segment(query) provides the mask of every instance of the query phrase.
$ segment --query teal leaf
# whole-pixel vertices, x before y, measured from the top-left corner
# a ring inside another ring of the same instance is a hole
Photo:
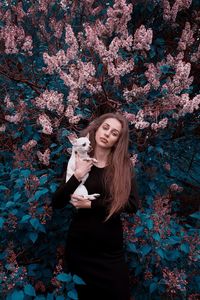
[[[24,170],[23,170],[20,172],[22,176],[26,177],[30,177],[28,176],[31,175],[31,171],[28,169]]]
[[[74,274],[73,279],[74,283],[79,284],[84,284],[85,285],[86,284],[79,276],[75,275]]]
[[[38,191],[37,191],[34,196],[35,200],[38,200],[42,195],[46,194],[49,190],[46,188],[43,189]]]
[[[155,239],[153,240],[160,241],[160,237],[159,233],[155,232],[157,233],[155,233],[151,236]]]
[[[196,212],[190,215],[189,216],[193,218],[200,219],[200,211],[198,212]]]
[[[20,199],[21,195],[22,194],[18,192],[16,193],[15,193],[14,197],[14,201],[16,201]]]
[[[78,295],[76,290],[74,289],[70,291],[66,294],[72,299],[77,300],[78,300]]]
[[[4,222],[5,221],[3,217],[0,217],[0,229],[2,229]]]
[[[149,291],[150,289],[150,294],[152,294],[156,289],[157,291],[157,283],[153,282],[150,284]]]
[[[30,284],[26,284],[28,285],[25,285],[24,289],[24,293],[29,296],[36,296],[35,290],[33,286]]]
[[[54,295],[51,293],[52,294],[48,293],[47,296],[46,300],[54,300]]]
[[[136,234],[141,233],[144,229],[144,227],[142,226],[138,226],[137,228],[136,226],[135,233]]]
[[[40,180],[40,185],[42,185],[46,183],[48,179],[48,177],[44,175],[42,176],[41,176],[39,180]]]
[[[20,223],[25,223],[32,217],[29,215],[24,215],[20,221]]]
[[[137,253],[137,250],[135,244],[131,243],[128,243],[127,250],[130,252]]]
[[[69,274],[63,273],[61,273],[56,276],[56,277],[59,281],[64,282],[70,282],[72,278],[73,277]]]
[[[155,250],[158,255],[162,258],[164,258],[164,253],[162,249],[160,248],[159,248]]]
[[[35,218],[33,219],[31,219],[30,222],[31,224],[34,228],[35,229],[37,230],[39,228],[40,224],[39,220]]]
[[[0,191],[8,190],[8,188],[6,186],[2,185],[0,185]]]
[[[15,290],[11,295],[11,300],[23,300],[24,299],[24,295],[23,291],[19,291]]]
[[[38,233],[34,232],[30,232],[28,235],[30,239],[34,244],[35,242],[36,241],[38,237]]]
[[[146,245],[140,248],[141,255],[142,254],[144,256],[146,256],[152,249],[153,248],[149,245]]]
[[[149,230],[153,229],[153,220],[149,219],[147,221],[147,227]]]
[[[56,296],[56,300],[65,300],[65,297],[61,295],[57,295],[59,296]]]
[[[180,247],[181,251],[182,251],[187,254],[189,253],[190,249],[190,247],[188,243],[183,243],[183,245],[182,243]]]

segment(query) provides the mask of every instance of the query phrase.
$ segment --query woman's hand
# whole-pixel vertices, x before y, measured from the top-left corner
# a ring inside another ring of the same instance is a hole
[[[91,208],[91,201],[86,198],[80,196],[75,194],[73,194],[72,196],[71,194],[71,199],[70,203],[75,207],[78,209],[79,208]]]
[[[88,173],[89,173],[93,164],[93,160],[92,159],[90,160],[84,160],[80,158],[79,154],[76,154],[75,169],[75,170],[74,174],[76,178],[77,178],[80,182],[82,178]]]

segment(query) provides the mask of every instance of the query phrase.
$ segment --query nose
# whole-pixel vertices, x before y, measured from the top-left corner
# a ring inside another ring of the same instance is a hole
[[[107,136],[108,138],[110,133],[109,132],[105,132],[104,136],[105,134],[106,138]]]

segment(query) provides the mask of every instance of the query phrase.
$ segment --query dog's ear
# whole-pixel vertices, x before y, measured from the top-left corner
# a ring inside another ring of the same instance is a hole
[[[89,131],[86,136],[89,140]]]
[[[76,134],[74,133],[71,134],[67,136],[71,144],[74,145],[74,144],[78,138]]]

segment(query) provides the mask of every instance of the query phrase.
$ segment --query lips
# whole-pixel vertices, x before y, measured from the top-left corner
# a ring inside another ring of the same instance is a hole
[[[100,138],[101,141],[107,144],[109,142],[104,138]]]

